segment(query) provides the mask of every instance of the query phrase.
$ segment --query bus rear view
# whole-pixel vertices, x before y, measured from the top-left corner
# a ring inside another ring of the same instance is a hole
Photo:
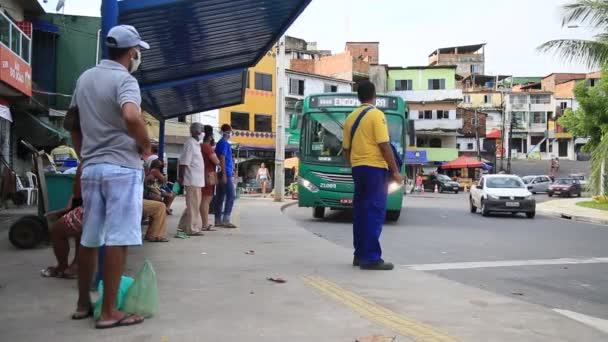
[[[355,94],[339,94],[334,93],[307,96],[304,100],[301,119],[300,156],[298,191],[299,207],[312,207],[314,218],[324,218],[326,209],[347,209],[352,208],[354,185],[350,168],[344,156],[344,151],[342,146],[343,138],[343,127],[346,117],[361,104]],[[406,105],[401,97],[387,96],[377,96],[376,107],[384,112],[387,120],[391,142],[402,156],[405,154],[406,118]],[[396,221],[400,217],[404,193],[403,185],[389,184],[389,192],[387,206],[387,220]],[[405,171],[402,166],[401,174]]]

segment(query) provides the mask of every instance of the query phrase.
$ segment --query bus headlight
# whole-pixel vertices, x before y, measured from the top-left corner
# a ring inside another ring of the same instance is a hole
[[[399,190],[400,189],[402,189],[403,185],[393,181],[394,182],[390,182],[388,188],[388,193],[391,194]]]
[[[309,181],[305,179],[300,177],[299,180],[299,184],[311,192],[315,193],[319,191],[319,188]]]

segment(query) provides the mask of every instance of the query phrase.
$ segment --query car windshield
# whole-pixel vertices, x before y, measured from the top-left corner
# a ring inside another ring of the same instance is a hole
[[[570,177],[574,178],[572,179],[583,180],[584,180],[584,176],[580,175],[574,175]]]
[[[512,177],[495,177],[491,178],[486,179],[486,186],[489,188],[520,188],[524,187],[524,185],[520,179]]]
[[[437,178],[440,180],[447,181],[452,181],[452,179],[446,175],[440,174],[438,176],[437,174]]]
[[[525,184],[529,184],[534,178],[533,176],[525,176],[527,177],[523,177],[522,179]]]
[[[574,183],[574,180],[572,179],[557,179],[554,184],[563,185],[569,185]]]

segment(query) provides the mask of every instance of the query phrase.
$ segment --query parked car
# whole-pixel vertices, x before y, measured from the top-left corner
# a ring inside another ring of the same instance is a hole
[[[527,185],[528,189],[534,194],[541,192],[546,193],[549,187],[552,183],[552,181],[550,177],[546,175],[534,175],[536,176],[530,175],[532,176],[526,176],[522,178],[523,182]]]
[[[460,185],[449,177],[445,175],[441,174],[431,174],[428,179],[424,184],[425,190],[430,191],[434,191],[436,185],[440,193],[447,191],[450,192],[458,193],[460,189]]]
[[[528,218],[535,218],[536,202],[533,195],[528,189],[520,177],[513,175],[487,175],[482,177],[477,186],[471,188],[470,197],[470,209],[471,213],[477,213],[478,207],[484,217],[493,212],[498,212],[515,214],[520,213],[525,213]]]
[[[586,178],[584,174],[572,174],[568,177],[571,178],[578,180],[581,185],[583,188],[584,189],[587,184]]]
[[[548,196],[551,197],[554,195],[559,196],[565,196],[570,197],[575,196],[581,197],[582,187],[578,179],[570,178],[560,178],[555,181],[549,188],[548,192]]]

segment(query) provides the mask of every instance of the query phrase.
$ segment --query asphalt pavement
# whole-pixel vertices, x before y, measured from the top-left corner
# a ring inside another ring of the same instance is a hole
[[[608,227],[581,223],[539,215],[532,220],[522,216],[499,215],[487,217],[469,213],[467,194],[428,194],[406,196],[404,211],[399,222],[386,224],[382,236],[382,245],[385,259],[401,267],[422,270],[460,283],[544,306],[549,310],[565,310],[599,319],[601,325],[608,324],[608,314]],[[351,213],[340,211],[331,211],[323,221],[313,219],[310,208],[291,207],[287,212],[288,216],[299,225],[318,236],[345,247],[352,247]],[[537,194],[538,202],[549,199],[543,194]]]

